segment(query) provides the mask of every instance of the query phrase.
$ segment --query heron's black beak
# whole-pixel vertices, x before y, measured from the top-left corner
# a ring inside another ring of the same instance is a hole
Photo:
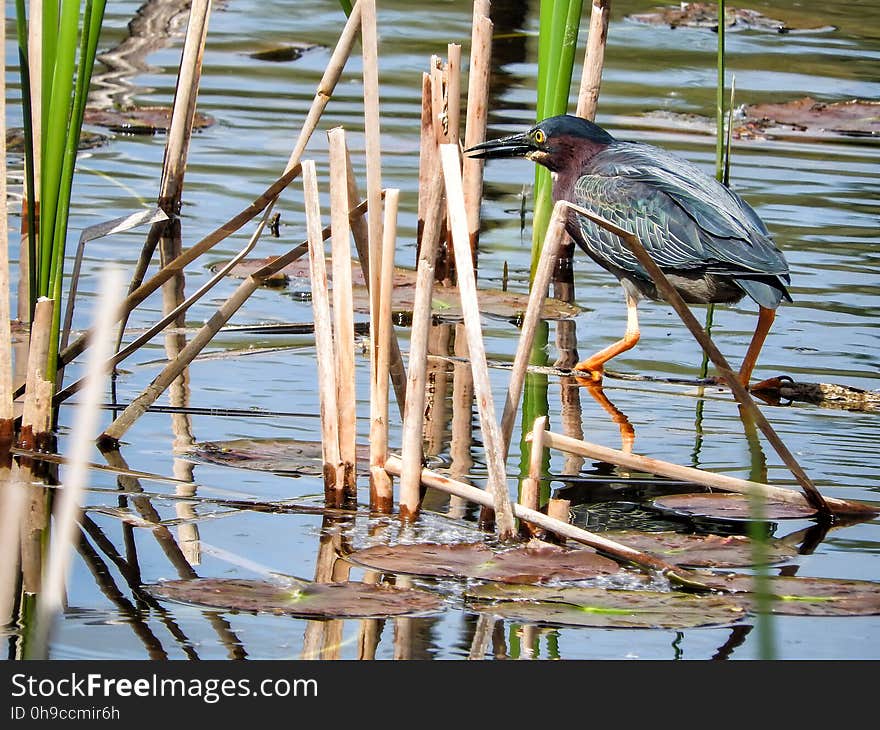
[[[495,140],[487,141],[474,146],[464,151],[472,158],[483,159],[525,157],[530,152],[535,150],[535,146],[528,134],[516,134]]]

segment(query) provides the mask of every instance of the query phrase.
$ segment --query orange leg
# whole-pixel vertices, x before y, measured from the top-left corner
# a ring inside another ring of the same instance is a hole
[[[744,387],[748,388],[751,376],[753,370],[766,338],[773,323],[776,315],[775,309],[770,309],[759,306],[759,311],[758,320],[755,331],[739,372],[739,378]]]
[[[637,300],[626,293],[627,317],[627,325],[624,338],[575,365],[575,370],[583,371],[586,377],[596,384],[602,381],[605,363],[620,354],[633,348],[638,342],[640,338],[637,309]]]

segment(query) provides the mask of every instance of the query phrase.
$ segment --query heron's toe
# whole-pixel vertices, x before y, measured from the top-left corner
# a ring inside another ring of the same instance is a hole
[[[592,365],[589,360],[581,362],[574,366],[577,375],[575,376],[579,383],[589,385],[601,384],[604,373],[604,369],[601,365],[599,366]]]

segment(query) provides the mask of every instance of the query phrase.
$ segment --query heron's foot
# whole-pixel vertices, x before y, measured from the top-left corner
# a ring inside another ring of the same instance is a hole
[[[604,372],[604,368],[602,364],[596,365],[589,360],[585,360],[573,366],[577,374],[575,376],[579,383],[586,385],[598,385],[602,383]]]
[[[783,383],[790,383],[794,382],[790,376],[782,375],[763,380],[750,386],[749,390],[754,393],[778,394],[783,386]]]

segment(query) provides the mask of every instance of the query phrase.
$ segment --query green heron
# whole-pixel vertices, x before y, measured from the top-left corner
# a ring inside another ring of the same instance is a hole
[[[781,299],[792,301],[785,284],[790,281],[786,260],[757,214],[742,198],[692,164],[657,147],[642,143],[619,141],[598,125],[576,116],[561,115],[544,120],[526,132],[475,145],[465,152],[477,158],[524,157],[548,168],[553,176],[553,201],[567,200],[635,233],[682,298],[689,303],[736,303],[748,294],[760,307],[756,329],[738,375],[746,388]],[[616,276],[624,289],[628,314],[626,332],[621,340],[575,365],[576,370],[584,371],[593,382],[601,382],[604,363],[633,347],[640,340],[637,305],[640,298],[661,299],[649,275],[618,237],[572,209],[565,226],[569,235],[596,263]]]

